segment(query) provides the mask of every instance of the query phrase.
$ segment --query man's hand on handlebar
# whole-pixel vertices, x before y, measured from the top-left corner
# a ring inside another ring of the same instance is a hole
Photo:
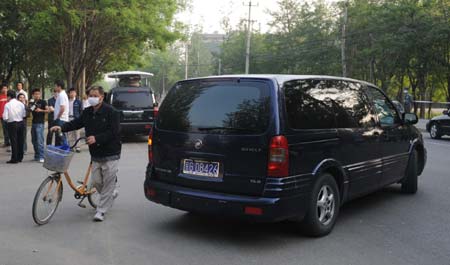
[[[50,131],[53,132],[61,132],[61,127],[59,126],[54,126],[50,128]]]
[[[96,142],[95,136],[90,136],[86,138],[86,143],[89,145],[95,144]]]

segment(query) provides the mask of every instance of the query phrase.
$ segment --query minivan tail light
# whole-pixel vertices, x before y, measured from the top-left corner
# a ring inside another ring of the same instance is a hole
[[[276,136],[271,139],[269,148],[268,171],[268,177],[287,177],[289,173],[289,151],[287,138],[284,136]]]
[[[159,109],[156,105],[153,109],[153,113],[155,115],[153,115],[155,119],[157,117],[159,112]]]
[[[149,133],[148,140],[148,158],[150,163],[154,162],[153,161],[153,128],[151,128]]]

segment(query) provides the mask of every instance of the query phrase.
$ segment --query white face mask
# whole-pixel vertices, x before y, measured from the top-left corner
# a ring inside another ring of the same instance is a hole
[[[90,97],[88,98],[88,102],[91,106],[95,106],[99,104],[99,98],[97,97]]]

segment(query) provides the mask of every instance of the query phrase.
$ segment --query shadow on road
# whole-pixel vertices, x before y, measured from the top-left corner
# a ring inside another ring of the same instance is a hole
[[[411,195],[406,195],[401,192],[400,185],[391,185],[380,190],[370,194],[353,200],[345,204],[341,209],[340,215],[338,221],[338,225],[345,223],[347,219],[358,218],[358,216],[364,216],[366,213],[375,211],[381,207],[389,207],[389,205],[393,205],[397,200],[401,200]]]
[[[239,246],[253,246],[256,244],[270,247],[276,244],[272,239],[290,239],[294,240],[298,243],[298,239],[312,240],[302,234],[299,223],[287,221],[276,223],[257,223],[245,222],[234,220],[226,220],[222,218],[199,215],[190,213],[186,213],[167,222],[160,223],[158,228],[167,232],[177,234],[204,241],[217,240]],[[352,201],[343,206],[335,228],[336,230],[340,226],[345,227],[348,222],[355,219],[360,218],[370,211],[375,211],[379,208],[385,207],[397,200],[400,200],[406,196],[400,193],[400,189],[398,185],[394,185],[385,188],[377,192]]]

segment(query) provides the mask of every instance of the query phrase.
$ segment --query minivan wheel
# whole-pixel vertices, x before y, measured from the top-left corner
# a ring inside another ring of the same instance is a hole
[[[440,139],[441,137],[440,130],[438,124],[434,123],[431,125],[430,132],[430,137],[433,139]]]
[[[331,174],[321,174],[314,185],[308,205],[308,211],[302,222],[302,226],[304,233],[310,236],[317,237],[325,236],[331,232],[335,224],[340,208],[340,197],[338,187],[335,180]]]
[[[417,168],[418,166],[417,151],[415,150],[411,153],[407,168],[406,173],[401,185],[401,191],[404,193],[410,194],[414,194],[417,192],[418,188],[418,172]]]

